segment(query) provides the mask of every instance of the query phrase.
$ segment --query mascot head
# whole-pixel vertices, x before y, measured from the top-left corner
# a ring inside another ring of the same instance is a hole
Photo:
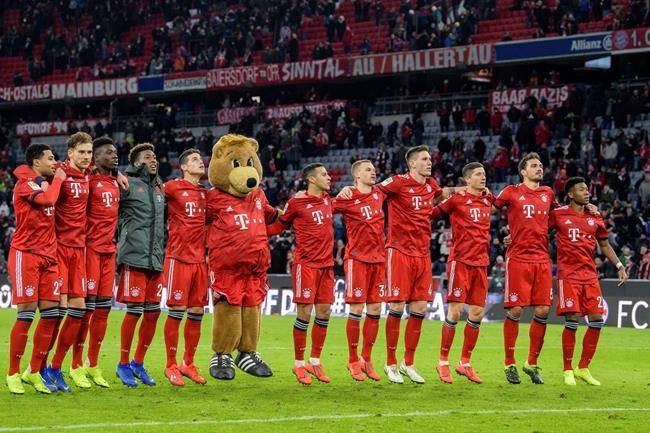
[[[237,197],[244,197],[259,187],[262,177],[262,168],[261,163],[257,155],[258,145],[257,141],[242,135],[228,134],[221,137],[213,147],[208,172],[210,184],[216,188]]]

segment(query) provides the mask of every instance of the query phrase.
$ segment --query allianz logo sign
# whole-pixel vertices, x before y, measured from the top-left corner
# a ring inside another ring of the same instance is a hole
[[[611,51],[612,43],[611,34],[607,34],[602,37],[602,39],[597,39],[595,40],[583,38],[576,39],[571,42],[571,46],[570,51],[573,52],[591,51],[598,50]]]

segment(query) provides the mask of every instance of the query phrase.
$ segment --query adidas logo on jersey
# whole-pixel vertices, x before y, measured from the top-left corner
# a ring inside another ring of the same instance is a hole
[[[189,195],[185,190],[182,194],[183,197],[187,197]]]
[[[312,208],[314,206],[311,204],[309,204],[305,207],[308,209]]]
[[[354,204],[358,204],[361,203],[359,199],[356,199],[354,203]]]
[[[565,222],[566,225],[568,225],[572,224],[572,221],[567,219]]]
[[[97,185],[98,188],[101,188],[103,186],[101,182],[98,182]]]
[[[414,191],[411,187],[409,190],[409,193],[414,193]]]
[[[469,200],[465,203],[467,204],[468,204],[468,205],[473,203],[471,199],[467,199]]]
[[[521,201],[525,201],[525,197],[523,195],[519,197],[520,202]]]
[[[230,206],[228,206],[228,209],[227,207],[226,212],[232,212],[233,210],[234,209]]]

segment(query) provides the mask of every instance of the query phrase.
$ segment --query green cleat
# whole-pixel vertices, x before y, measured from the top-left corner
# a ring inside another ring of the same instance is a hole
[[[50,394],[52,393],[49,388],[45,385],[41,376],[39,372],[33,373],[32,374],[29,370],[25,370],[21,376],[21,380],[26,383],[31,384],[37,392],[45,394]]]
[[[105,388],[110,388],[110,386],[103,376],[102,371],[99,367],[92,367],[86,366],[85,371],[88,377],[98,386]]]
[[[74,369],[72,368],[70,369],[69,374],[73,381],[79,388],[86,389],[91,388],[91,384],[87,377],[86,378],[86,373],[84,368],[85,367],[81,366]]]
[[[588,368],[575,368],[574,370],[574,374],[577,378],[581,379],[588,384],[596,386],[601,386],[601,382],[595,379],[591,374]]]
[[[576,383],[573,370],[565,370],[563,373],[564,380],[564,384],[570,386],[576,386]]]
[[[6,376],[6,382],[10,392],[14,394],[24,394],[25,392],[21,379],[21,375],[18,373],[14,373],[16,374]]]
[[[517,370],[516,365],[513,364],[505,367],[504,371],[508,382],[512,384],[519,384],[520,382],[520,378]]]
[[[540,373],[541,369],[539,366],[535,365],[533,366],[529,365],[527,361],[526,361],[523,366],[523,370],[531,379],[534,384],[544,384],[543,378],[541,377]]]

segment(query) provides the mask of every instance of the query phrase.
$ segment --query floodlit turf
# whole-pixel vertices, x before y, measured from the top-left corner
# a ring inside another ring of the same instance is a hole
[[[127,389],[120,384],[114,374],[119,351],[119,327],[123,312],[113,312],[109,320],[109,331],[99,363],[111,385],[110,389],[75,390],[72,395],[37,396],[31,388],[22,396],[10,395],[3,381],[0,394],[0,431],[161,432],[256,432],[279,431],[375,432],[379,431],[516,432],[599,432],[614,431],[635,432],[650,431],[650,369],[648,365],[650,332],[629,329],[604,329],[599,350],[592,365],[593,375],[604,383],[599,389],[582,383],[571,389],[562,384],[560,326],[549,326],[540,362],[546,385],[536,386],[522,373],[522,384],[515,386],[506,384],[502,369],[501,324],[483,324],[473,364],[485,383],[477,386],[454,374],[454,385],[444,385],[437,380],[434,369],[440,338],[440,322],[425,322],[416,363],[428,383],[421,386],[413,384],[395,385],[388,382],[382,372],[382,382],[353,382],[346,369],[345,319],[332,319],[322,361],[332,379],[330,384],[316,383],[309,387],[300,386],[290,372],[293,355],[291,336],[293,317],[264,317],[262,327],[261,353],[274,369],[275,376],[268,379],[253,378],[238,370],[234,382],[218,382],[210,377],[207,386],[189,384],[183,388],[172,388],[163,376],[165,355],[162,328],[166,316],[162,313],[157,334],[145,361],[158,385],[152,389],[141,384],[137,389]],[[6,374],[9,331],[15,316],[15,310],[0,310],[1,344],[0,369]],[[208,378],[211,316],[206,316],[196,363]],[[379,371],[385,358],[382,321],[374,359]],[[517,360],[523,362],[528,342],[526,325],[521,325]],[[460,350],[463,326],[459,325],[450,360],[457,360]],[[584,328],[578,333],[577,356]],[[29,352],[22,361],[25,366]]]

